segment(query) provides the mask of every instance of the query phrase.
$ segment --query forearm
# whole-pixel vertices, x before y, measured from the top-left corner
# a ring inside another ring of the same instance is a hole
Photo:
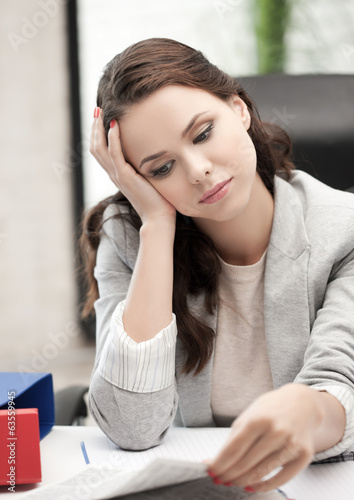
[[[324,391],[320,391],[313,389],[317,407],[318,407],[322,418],[322,421],[315,433],[314,438],[314,444],[316,453],[330,448],[339,442],[343,437],[346,424],[346,417],[344,408],[336,398],[330,394]]]
[[[172,423],[176,412],[178,401],[176,390],[174,384],[160,391],[151,393],[139,393],[127,391],[115,386],[104,379],[96,371],[92,377],[89,394],[89,410],[94,419],[105,434],[117,445],[124,449],[137,450],[143,450],[160,444],[166,432]]]
[[[123,318],[124,328],[129,337],[138,342],[146,341],[152,338],[161,330],[171,323],[172,315],[173,271],[173,250],[175,227],[173,223],[165,221],[161,222],[152,221],[143,225],[140,230],[140,242],[138,255],[125,303]]]

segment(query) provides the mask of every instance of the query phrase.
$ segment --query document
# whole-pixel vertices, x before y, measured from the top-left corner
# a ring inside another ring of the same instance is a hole
[[[179,499],[188,500],[242,500],[246,499],[255,500],[285,500],[284,496],[277,492],[272,492],[260,494],[248,494],[239,488],[214,485],[206,472],[206,464],[159,458],[140,470],[129,471],[125,470],[110,469],[107,464],[97,465],[90,464],[79,474],[59,484],[38,489],[22,497],[31,500],[103,500],[113,498],[121,498],[141,500],[175,500]]]
[[[249,495],[240,488],[215,485],[207,474],[207,465],[202,461],[214,456],[222,446],[230,432],[230,428],[217,429],[197,428],[199,429],[171,428],[161,445],[141,452],[119,450],[106,436],[92,436],[85,439],[83,451],[86,462],[89,462],[82,472],[58,484],[36,489],[22,497],[31,500],[102,500],[113,498],[136,500],[172,500],[176,499],[191,500],[241,500],[245,499],[256,500],[285,500],[284,496],[277,492]]]

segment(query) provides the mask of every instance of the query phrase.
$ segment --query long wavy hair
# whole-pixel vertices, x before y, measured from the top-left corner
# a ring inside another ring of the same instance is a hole
[[[107,135],[112,119],[120,120],[130,108],[166,85],[181,85],[200,89],[209,92],[226,103],[235,93],[246,103],[251,117],[251,124],[248,132],[254,144],[257,156],[257,170],[270,193],[274,195],[274,175],[279,171],[283,171],[288,179],[294,166],[289,158],[291,151],[291,141],[286,132],[276,125],[261,121],[254,103],[237,81],[207,60],[201,52],[174,40],[163,38],[151,38],[132,45],[116,56],[106,65],[99,82],[97,96],[97,106],[103,110],[104,127]],[[177,211],[175,240],[174,245],[173,310],[176,316],[179,337],[183,344],[185,353],[184,372],[199,373],[207,363],[213,350],[215,332],[200,319],[194,316],[188,307],[187,294],[194,295],[203,293],[205,308],[210,314],[214,314],[217,304],[218,279],[221,267],[212,240],[199,230],[193,222],[187,220]],[[93,311],[94,303],[98,296],[98,286],[93,274],[102,227],[104,211],[110,204],[129,207],[127,213],[117,213],[113,218],[123,218],[138,230],[142,223],[140,218],[130,203],[119,190],[115,195],[108,197],[84,214],[80,242],[81,251],[84,262],[84,273],[87,284],[87,293],[81,316],[85,318]]]

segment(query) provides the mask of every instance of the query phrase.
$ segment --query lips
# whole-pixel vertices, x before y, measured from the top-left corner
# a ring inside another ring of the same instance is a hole
[[[215,187],[210,190],[206,191],[202,197],[199,201],[199,203],[205,202],[206,200],[214,195],[224,187],[232,180],[230,179],[227,180],[217,184]]]

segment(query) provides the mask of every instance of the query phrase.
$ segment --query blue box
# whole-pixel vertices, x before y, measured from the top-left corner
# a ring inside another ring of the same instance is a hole
[[[14,409],[37,408],[39,420],[40,439],[47,435],[55,423],[54,396],[52,374],[48,373],[22,372],[0,372],[0,410],[8,410],[9,396],[14,391],[13,401],[12,405]]]

